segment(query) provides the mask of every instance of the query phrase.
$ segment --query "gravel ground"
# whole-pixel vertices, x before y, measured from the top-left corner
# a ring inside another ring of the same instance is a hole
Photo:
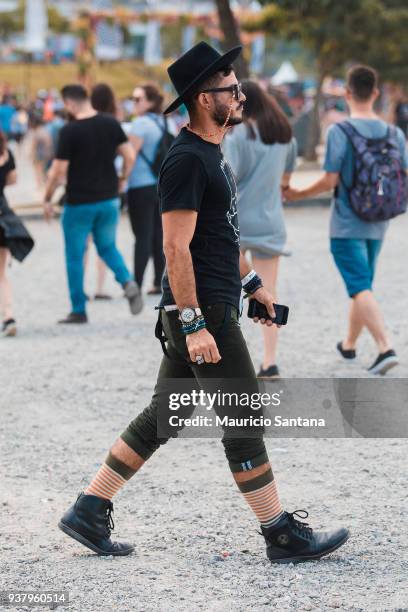
[[[173,611],[344,610],[400,610],[408,608],[407,509],[406,443],[402,440],[326,439],[274,439],[267,442],[286,509],[308,508],[313,527],[349,526],[353,536],[343,548],[319,562],[279,567],[268,564],[257,523],[233,485],[219,440],[177,440],[163,447],[119,495],[115,507],[116,537],[136,542],[137,553],[127,558],[99,558],[66,537],[55,527],[59,517],[94,473],[115,437],[148,402],[162,352],[153,335],[155,316],[153,298],[139,317],[131,320],[120,290],[108,279],[115,300],[107,304],[90,303],[90,326],[66,329],[55,326],[55,320],[68,311],[59,227],[32,220],[28,225],[37,240],[36,250],[23,266],[12,265],[20,335],[0,342],[1,472],[0,589],[70,591],[70,611]],[[304,377],[365,376],[364,369],[376,355],[369,336],[363,336],[357,364],[341,364],[333,348],[343,332],[347,299],[327,250],[327,209],[304,209],[287,212],[292,257],[281,262],[280,301],[293,307],[289,327],[281,332],[279,364],[285,376]],[[408,376],[407,298],[406,263],[408,217],[392,224],[379,266],[377,288],[402,364],[392,372],[396,376]],[[261,333],[252,333],[251,322],[243,322],[255,364],[260,363]],[[126,220],[121,224],[119,241],[130,262],[132,245]],[[94,265],[89,270],[89,290],[92,294]]]

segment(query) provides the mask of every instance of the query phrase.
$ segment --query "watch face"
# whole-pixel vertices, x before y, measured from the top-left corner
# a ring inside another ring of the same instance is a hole
[[[195,318],[195,313],[194,309],[190,308],[184,308],[181,312],[181,318],[184,323],[188,323],[192,322]]]

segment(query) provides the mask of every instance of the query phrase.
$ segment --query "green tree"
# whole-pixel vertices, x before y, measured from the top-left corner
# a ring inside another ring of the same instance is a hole
[[[3,40],[8,40],[13,34],[24,31],[25,21],[25,0],[21,0],[15,10],[0,13],[0,38]],[[60,33],[68,32],[70,29],[70,22],[64,17],[60,13],[57,8],[51,6],[47,7],[49,29],[53,32]]]
[[[70,31],[70,24],[69,20],[62,15],[55,6],[48,6],[47,10],[48,18],[48,22],[49,28],[52,32],[57,33],[66,33]]]
[[[5,12],[0,12],[0,39],[7,41],[13,34],[22,30],[24,26],[17,11],[9,11]]]
[[[237,22],[230,6],[229,0],[215,0],[217,8],[220,25],[224,35],[223,46],[225,50],[241,44],[241,41]],[[248,78],[249,75],[248,68],[244,55],[240,53],[240,56],[235,60],[234,65],[237,76],[239,79]]]
[[[405,41],[408,24],[408,3],[404,0],[315,0],[260,0],[265,8],[259,15],[245,24],[245,28],[251,31],[261,30],[269,32],[280,38],[299,39],[304,47],[312,52],[315,59],[315,69],[317,77],[317,88],[313,113],[313,119],[310,123],[307,140],[306,158],[312,160],[316,157],[315,152],[318,138],[319,112],[322,84],[326,76],[340,74],[348,63],[363,62],[371,64],[379,70],[383,78],[390,78],[399,74],[401,78],[408,73],[408,45]]]

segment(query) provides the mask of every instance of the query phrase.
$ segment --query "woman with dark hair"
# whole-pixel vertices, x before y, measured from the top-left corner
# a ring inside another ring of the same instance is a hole
[[[94,109],[99,112],[108,114],[112,115],[116,117],[118,113],[117,105],[114,93],[111,87],[104,83],[99,83],[94,86],[91,92],[91,103]]]
[[[241,85],[246,98],[244,105],[243,124],[236,126],[231,134],[227,137],[224,149],[225,155],[232,167],[237,181],[238,195],[238,211],[242,250],[250,252],[254,269],[263,280],[265,287],[276,297],[276,289],[279,259],[280,255],[285,254],[286,234],[282,203],[281,188],[289,184],[290,176],[295,166],[297,154],[297,146],[288,120],[276,101],[255,82],[247,81]],[[279,378],[279,371],[276,363],[277,341],[277,327],[262,326],[264,337],[264,358],[258,376],[264,378]]]
[[[91,92],[90,99],[93,108],[100,113],[110,114],[116,117],[118,113],[116,101],[114,93],[111,87],[104,83],[99,83],[94,86]],[[97,255],[96,264],[96,291],[94,297],[95,300],[110,300],[111,296],[107,294],[104,288],[106,279],[107,267],[103,260]],[[88,246],[85,257],[85,266],[89,251],[89,246],[91,243],[91,237],[89,237]]]
[[[128,181],[128,208],[131,225],[136,240],[134,255],[134,275],[141,288],[145,271],[149,258],[153,254],[154,272],[154,278],[153,285],[147,294],[161,294],[161,280],[164,268],[164,259],[162,243],[162,230],[157,193],[157,185],[158,177],[152,167],[159,144],[168,128],[167,121],[162,114],[163,96],[157,87],[152,83],[134,88],[133,95],[136,117],[132,123],[129,138],[136,152],[136,160],[131,174]]]
[[[11,284],[6,271],[12,254],[17,260],[22,261],[32,248],[34,243],[24,226],[17,216],[8,206],[4,193],[5,187],[16,183],[17,178],[14,158],[11,152],[7,147],[7,140],[5,134],[0,130],[0,313],[3,318],[2,326],[0,330],[0,336],[7,337],[16,336],[17,328],[12,309],[12,293]]]

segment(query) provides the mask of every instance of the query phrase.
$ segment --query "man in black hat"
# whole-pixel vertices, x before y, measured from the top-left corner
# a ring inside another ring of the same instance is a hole
[[[184,102],[189,112],[190,123],[180,132],[163,163],[159,180],[159,190],[167,270],[164,279],[157,334],[161,338],[164,351],[154,395],[148,407],[133,420],[112,447],[104,463],[90,484],[63,516],[59,526],[64,532],[100,555],[127,555],[135,549],[131,544],[114,542],[110,539],[111,529],[112,498],[161,445],[168,441],[160,409],[166,381],[178,381],[180,391],[185,380],[197,381],[201,389],[211,389],[211,381],[217,380],[223,389],[232,390],[244,380],[246,391],[255,392],[257,388],[256,375],[238,322],[241,290],[265,305],[270,315],[274,317],[273,298],[263,287],[261,280],[240,255],[235,182],[230,168],[223,156],[220,145],[228,127],[241,122],[245,97],[230,65],[242,50],[238,46],[223,56],[202,41],[170,66],[169,75],[179,95],[165,112],[170,112]],[[237,436],[225,431],[222,441],[235,482],[258,519],[266,541],[268,558],[273,562],[285,563],[319,558],[341,546],[350,536],[346,528],[319,534],[295,517],[305,518],[308,514],[287,513],[282,508],[260,428],[240,428]],[[241,415],[243,407],[238,404],[233,409]],[[194,406],[188,405],[187,414],[192,414]],[[271,321],[260,320],[270,326]]]

